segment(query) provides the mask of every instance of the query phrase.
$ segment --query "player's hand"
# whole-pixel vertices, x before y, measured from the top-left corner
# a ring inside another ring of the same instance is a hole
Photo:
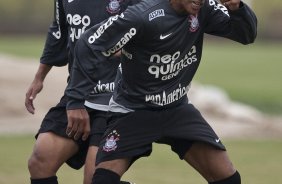
[[[86,109],[75,109],[73,110],[67,110],[68,122],[66,133],[69,137],[73,137],[76,141],[77,140],[82,136],[82,140],[84,140],[85,141],[88,137],[90,133],[90,122],[88,113]]]
[[[42,81],[34,80],[30,86],[27,92],[26,91],[25,104],[27,111],[31,113],[32,114],[36,113],[35,112],[34,102],[33,104],[33,102],[37,95],[43,88],[43,83]]]
[[[120,57],[121,55],[121,50],[120,50],[114,54],[114,57]]]
[[[239,7],[241,0],[220,0],[220,2],[230,10],[233,11],[239,9]]]

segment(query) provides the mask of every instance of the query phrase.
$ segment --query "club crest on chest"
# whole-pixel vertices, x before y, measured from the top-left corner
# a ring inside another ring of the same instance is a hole
[[[192,32],[194,32],[198,30],[199,26],[199,22],[197,16],[196,14],[196,16],[192,15],[191,14],[188,18],[189,23],[190,21],[190,26],[189,30]]]
[[[120,4],[122,0],[110,0],[110,1],[107,7],[106,6],[107,11],[111,14],[115,14],[120,12],[121,8],[121,4]]]

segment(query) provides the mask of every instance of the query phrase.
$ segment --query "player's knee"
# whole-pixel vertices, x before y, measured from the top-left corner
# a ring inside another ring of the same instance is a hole
[[[92,179],[92,184],[119,184],[120,180],[120,176],[116,173],[110,170],[101,168],[97,168],[95,172]]]
[[[41,154],[35,151],[34,151],[28,161],[28,168],[31,175],[32,176],[39,177],[44,176],[52,176],[56,173],[56,169],[50,161],[51,160],[47,160],[46,156],[43,155],[45,154]]]
[[[224,179],[218,181],[210,182],[208,183],[211,184],[241,184],[241,179],[240,175],[238,171],[237,170],[234,174]]]
[[[28,168],[30,171],[34,170],[38,170],[38,168],[40,164],[39,158],[37,157],[35,153],[33,153],[30,157],[28,161]]]
[[[28,168],[31,174],[39,172],[42,170],[44,163],[43,164],[44,160],[42,157],[41,158],[39,154],[33,153],[29,159],[28,162]]]

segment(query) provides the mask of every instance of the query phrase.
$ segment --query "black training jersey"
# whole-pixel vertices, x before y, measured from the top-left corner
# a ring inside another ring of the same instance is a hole
[[[47,38],[43,54],[41,58],[41,63],[53,66],[63,66],[68,64],[70,72],[73,64],[74,50],[75,43],[85,31],[91,27],[110,17],[118,14],[125,10],[127,6],[139,2],[136,0],[55,0],[55,5],[54,20],[49,29]],[[109,64],[99,68],[101,75],[95,75],[95,82],[97,86],[93,88],[89,98],[88,106],[93,108],[102,110],[106,108],[104,105],[108,105],[109,100],[112,94],[114,81],[116,73],[116,70],[120,61],[119,57],[112,57]],[[104,85],[109,86],[107,89],[103,88]],[[97,108],[93,102],[95,101]],[[97,104],[103,104],[101,106]]]
[[[257,21],[255,15],[247,5],[241,2],[239,10],[233,11],[228,11],[226,7],[218,3],[214,0],[206,0],[204,5],[196,16],[177,13],[170,4],[169,0],[143,0],[142,2],[134,6],[129,7],[124,13],[110,18],[102,23],[88,30],[86,34],[78,41],[76,48],[76,61],[74,65],[73,75],[76,77],[71,81],[67,90],[67,95],[72,99],[67,108],[78,106],[91,88],[91,84],[96,79],[93,77],[95,68],[103,63],[116,52],[121,50],[122,56],[122,72],[121,76],[117,82],[111,103],[111,111],[120,112],[128,112],[136,109],[153,108],[164,108],[182,103],[187,102],[187,92],[191,81],[200,63],[201,58],[204,33],[225,37],[244,44],[252,43],[256,36],[256,27]]]

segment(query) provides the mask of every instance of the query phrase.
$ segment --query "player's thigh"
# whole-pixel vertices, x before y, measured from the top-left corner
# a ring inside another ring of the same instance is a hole
[[[36,141],[32,155],[32,157],[34,157],[39,161],[51,163],[60,165],[62,164],[78,151],[79,148],[77,144],[71,139],[65,138],[57,135],[51,132],[47,132],[45,133],[40,133]]]
[[[227,154],[227,151],[215,148],[215,147],[206,143],[200,142],[195,142],[187,152],[184,157],[184,159],[202,175],[208,182],[224,179],[234,174],[235,170]]]
[[[131,162],[131,159],[129,158],[124,158],[122,159],[118,159],[107,161],[102,162],[97,165],[96,169],[101,168],[113,171],[114,172],[121,176],[123,175],[130,166]]]

